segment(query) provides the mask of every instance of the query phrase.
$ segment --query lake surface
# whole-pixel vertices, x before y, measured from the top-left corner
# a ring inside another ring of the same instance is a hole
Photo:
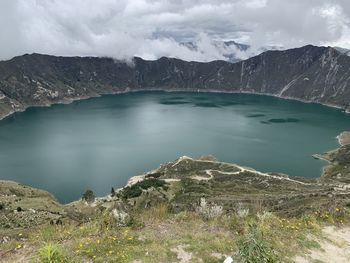
[[[162,163],[171,161],[182,155],[197,156],[211,154],[223,161],[236,163],[264,171],[281,172],[296,176],[316,177],[320,175],[324,162],[313,159],[311,155],[338,147],[335,137],[342,131],[350,129],[350,116],[336,109],[314,104],[310,104],[264,96],[237,94],[181,93],[145,92],[114,95],[79,101],[69,105],[57,105],[47,108],[31,108],[23,113],[17,113],[0,122],[0,179],[10,179],[50,191],[62,202],[68,202],[79,198],[86,189],[91,189],[98,195],[104,195],[110,192],[111,186],[118,187],[125,185],[129,177],[143,173],[157,167]]]

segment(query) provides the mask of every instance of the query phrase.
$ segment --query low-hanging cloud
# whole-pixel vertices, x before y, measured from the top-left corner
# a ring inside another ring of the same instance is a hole
[[[14,56],[32,52],[70,56],[108,56],[120,59],[129,59],[136,55],[148,59],[154,59],[164,56],[176,57],[187,60],[208,61],[218,59],[226,59],[229,52],[235,52],[238,58],[244,59],[260,51],[267,46],[279,46],[287,48],[308,44],[323,45],[335,45],[350,48],[350,2],[346,0],[293,0],[185,0],[64,0],[1,0],[0,5],[0,59],[8,59]],[[235,46],[227,47],[212,40],[234,40],[252,45],[249,50],[238,50]],[[191,48],[183,43],[194,41],[196,48]]]

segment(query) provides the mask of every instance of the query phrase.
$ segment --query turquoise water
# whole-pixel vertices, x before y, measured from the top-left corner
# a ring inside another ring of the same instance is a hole
[[[17,113],[0,122],[0,178],[13,180],[50,191],[63,203],[79,198],[86,189],[90,188],[99,196],[110,192],[111,186],[118,187],[124,185],[130,176],[137,175],[157,167],[162,163],[173,160],[182,155],[195,156],[210,154],[215,155],[219,160],[241,164],[263,171],[281,172],[296,176],[318,177],[324,162],[315,160],[310,155],[338,147],[335,136],[344,130],[350,130],[350,116],[336,109],[314,104],[309,104],[264,96],[236,94],[181,93],[146,92],[106,96],[77,102],[69,105],[57,105],[47,108],[31,108],[23,113]]]

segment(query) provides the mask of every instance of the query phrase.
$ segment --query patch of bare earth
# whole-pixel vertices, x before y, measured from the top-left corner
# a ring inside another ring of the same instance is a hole
[[[318,262],[335,263],[350,263],[350,227],[339,228],[332,226],[326,226],[322,231],[325,238],[319,241],[321,248],[319,249],[314,249],[310,250],[308,254],[304,256],[299,256],[294,259],[296,263]]]
[[[343,146],[344,145],[350,144],[350,132],[342,132],[341,134],[337,136],[337,137],[339,144]]]
[[[171,251],[177,254],[177,257],[180,261],[180,263],[187,263],[191,262],[192,257],[192,253],[187,252],[184,250],[185,246],[181,245],[180,245],[175,248],[171,249]]]

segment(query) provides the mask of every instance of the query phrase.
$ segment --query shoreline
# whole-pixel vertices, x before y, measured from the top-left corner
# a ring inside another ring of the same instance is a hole
[[[130,177],[125,185],[120,187],[116,187],[116,192],[118,192],[122,190],[146,179],[147,175],[151,174],[157,170],[159,168],[157,168],[150,171],[142,173],[144,174],[132,176]],[[323,161],[327,163],[324,167],[323,165],[320,175],[318,177],[312,178],[318,181],[324,177],[324,171],[327,166],[331,164],[330,160],[326,158],[326,154],[334,150],[331,149],[325,153],[321,154],[313,154],[312,156],[314,159]],[[230,164],[235,165],[242,168],[242,169],[246,169],[252,171],[253,171],[259,174],[270,175],[274,174],[274,172],[261,172],[252,168],[245,168],[235,163],[229,163],[217,161],[213,161],[211,162],[216,162]],[[105,196],[97,196],[96,198],[96,202],[102,202],[111,198],[111,194],[109,194]],[[349,140],[350,138],[350,132],[346,131],[343,131],[343,132],[339,134],[336,138],[337,138],[343,134],[345,134],[349,135]],[[302,176],[297,176],[296,180],[294,181],[298,181],[298,178],[305,179],[309,179],[309,178]],[[178,160],[183,160],[181,159],[186,158],[193,159],[193,158],[185,156],[183,156],[178,158]],[[294,177],[287,174],[285,179],[290,180],[295,180],[290,178],[290,177]],[[68,205],[78,201],[80,200],[76,200],[62,205]],[[344,146],[339,143],[340,147]],[[302,181],[299,182],[303,183]],[[196,160],[199,161],[201,160]]]
[[[280,179],[292,181],[297,182],[304,185],[308,185],[301,179],[310,179],[302,176],[295,177],[297,178],[293,180],[293,176],[286,175],[286,177],[277,174],[276,176],[274,172],[261,172],[253,168],[249,168],[241,166],[235,163],[229,163],[217,161],[205,161],[207,162],[220,163],[225,164],[234,165],[242,169],[242,171],[245,170],[261,175],[269,177],[275,177]],[[127,183],[123,186],[115,187],[116,194],[126,188],[138,183],[146,179],[148,175],[154,173],[160,167],[158,167],[150,171],[147,171],[142,174],[129,177]],[[75,204],[78,202],[83,201],[81,198],[64,203],[58,200],[54,194],[47,190],[42,188],[38,188],[34,186],[24,184],[20,182],[12,180],[4,180],[0,179],[0,183],[5,182],[15,183],[20,185],[27,186],[34,189],[48,193],[57,203],[63,206],[70,206]],[[317,177],[313,178],[316,182],[321,179],[324,175],[324,169],[332,162],[326,158],[326,153],[322,154],[313,154],[312,157],[318,160],[322,160],[328,163],[322,169],[321,174]],[[106,195],[96,196],[94,201],[89,205],[94,206],[103,203],[107,201],[111,201],[113,198],[110,193]],[[194,160],[192,157],[183,156],[178,158],[178,162],[186,158]],[[195,160],[201,163],[201,160],[197,159]],[[350,136],[350,132],[341,132],[344,133],[348,133]],[[235,174],[238,172],[234,172],[231,174]],[[162,164],[159,165],[162,166]]]
[[[218,90],[204,90],[206,91],[198,90],[197,91],[191,90],[172,90],[156,89],[136,90],[124,89],[126,90],[111,92],[112,93],[97,94],[89,96],[83,96],[75,98],[63,99],[58,102],[50,104],[30,106],[19,111],[13,111],[0,118],[0,121],[5,119],[11,116],[12,114],[24,112],[30,108],[49,107],[57,105],[71,104],[77,101],[92,99],[101,97],[106,96],[111,96],[121,94],[148,92],[155,92],[174,93],[178,92],[189,93],[206,93],[229,94],[248,94],[260,96],[274,97],[279,99],[297,101],[304,103],[310,103],[317,104],[332,108],[345,110],[338,106],[333,105],[329,105],[311,101],[305,101],[305,100],[288,97],[281,97],[277,95],[271,94],[267,94],[251,92],[222,91]],[[121,190],[138,182],[143,180],[149,172],[142,173],[143,174],[130,177],[126,185],[116,187],[116,192]],[[343,146],[350,143],[350,132],[345,131],[336,136],[336,138],[340,146]],[[320,154],[313,154],[312,157],[318,160],[324,161],[329,164],[331,162],[324,156],[328,153]],[[62,203],[50,192],[49,192],[60,204],[64,205],[68,205],[75,202],[79,201],[80,199],[67,202],[68,203]],[[104,200],[110,198],[110,194],[102,196],[96,196],[96,200]],[[324,165],[319,176],[315,177],[316,181],[323,177],[325,167],[328,165]],[[345,112],[350,114],[350,111]],[[330,149],[328,152],[332,150]],[[48,190],[42,189],[46,191]]]
[[[303,103],[312,104],[316,104],[335,109],[337,109],[347,114],[350,114],[350,108],[348,109],[338,105],[313,101],[306,100],[287,96],[286,97],[276,94],[268,93],[264,93],[245,91],[238,91],[216,90],[188,90],[178,89],[172,90],[151,88],[149,89],[138,89],[132,90],[128,88],[123,91],[118,91],[87,96],[83,96],[74,98],[69,98],[63,99],[59,101],[48,104],[40,105],[35,105],[24,107],[23,109],[10,111],[3,115],[0,115],[0,121],[5,119],[16,113],[26,112],[25,111],[30,108],[51,107],[51,106],[58,105],[71,104],[77,101],[85,100],[107,96],[111,96],[121,94],[133,93],[144,92],[157,92],[174,93],[178,92],[191,93],[201,93],[234,94],[248,94],[262,96],[272,97],[285,100],[298,101]]]

